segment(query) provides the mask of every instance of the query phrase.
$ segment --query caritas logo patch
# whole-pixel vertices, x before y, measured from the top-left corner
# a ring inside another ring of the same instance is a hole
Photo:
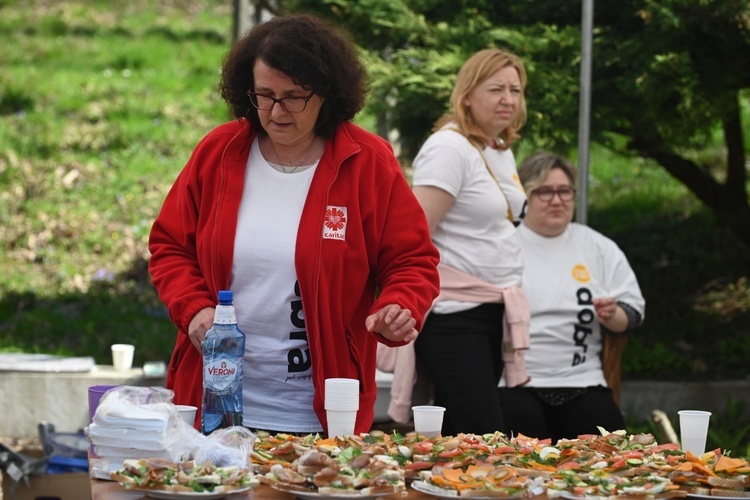
[[[347,220],[347,207],[329,206],[328,205],[324,215],[323,228],[323,238],[328,239],[345,240]]]

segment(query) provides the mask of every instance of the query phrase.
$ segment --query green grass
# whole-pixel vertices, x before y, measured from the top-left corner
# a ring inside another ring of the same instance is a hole
[[[143,1],[125,2],[6,2],[0,3],[0,34],[4,41],[0,61],[0,243],[2,345],[4,349],[96,356],[98,362],[108,362],[107,347],[114,341],[137,342],[136,363],[169,357],[174,331],[148,282],[144,264],[149,255],[146,247],[149,228],[168,189],[197,141],[213,126],[229,116],[215,89],[220,63],[231,40],[231,2]]]
[[[40,1],[0,0],[0,177],[0,349],[94,356],[99,363],[109,362],[109,345],[114,342],[137,342],[136,365],[149,360],[168,360],[174,341],[174,329],[152,290],[146,268],[148,231],[166,193],[198,140],[229,115],[216,90],[221,61],[231,41],[231,3],[224,0]],[[683,187],[659,167],[642,159],[617,157],[604,148],[593,147],[590,164],[589,224],[613,238],[625,251],[637,273],[647,301],[646,322],[629,343],[623,362],[624,378],[741,378],[749,376],[750,343],[746,342],[750,320],[750,289],[747,282],[750,252]],[[372,128],[375,120],[365,113],[357,121]],[[525,137],[520,146],[528,149],[531,140]]]

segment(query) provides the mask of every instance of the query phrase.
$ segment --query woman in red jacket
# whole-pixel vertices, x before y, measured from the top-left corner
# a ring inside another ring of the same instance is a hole
[[[325,432],[324,380],[335,376],[360,380],[360,401],[355,433],[370,430],[376,397],[375,360],[377,342],[395,346],[414,341],[438,289],[437,252],[431,242],[426,220],[387,141],[350,123],[363,104],[366,94],[365,75],[354,46],[327,23],[311,16],[286,16],[273,19],[252,29],[228,54],[222,70],[221,93],[238,119],[215,128],[199,143],[166,198],[151,231],[149,246],[152,255],[149,265],[153,283],[179,331],[168,371],[167,386],[175,392],[174,403],[200,406],[202,390],[202,340],[213,319],[218,290],[233,290],[239,327],[246,335],[243,390],[244,425],[256,429],[298,433]]]

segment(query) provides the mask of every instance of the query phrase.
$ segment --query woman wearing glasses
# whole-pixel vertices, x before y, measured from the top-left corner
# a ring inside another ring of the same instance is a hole
[[[529,197],[526,215],[518,229],[525,258],[523,284],[531,309],[531,346],[525,356],[530,382],[522,387],[499,389],[506,425],[506,432],[542,438],[551,437],[554,443],[561,438],[574,438],[582,434],[598,434],[597,426],[613,431],[625,428],[625,422],[604,377],[600,356],[602,348],[602,328],[617,333],[628,332],[643,323],[645,303],[635,275],[624,254],[613,241],[589,227],[572,222],[576,192],[574,167],[565,159],[547,152],[536,152],[519,166],[519,176]]]
[[[218,290],[233,290],[239,328],[246,334],[243,393],[244,407],[243,425],[256,429],[300,433],[326,432],[323,386],[326,378],[354,378],[360,381],[360,396],[355,433],[370,430],[376,397],[375,362],[377,343],[398,347],[415,339],[423,318],[437,293],[437,251],[430,242],[427,222],[387,141],[350,123],[366,99],[365,73],[353,45],[329,24],[309,16],[278,17],[255,27],[230,50],[224,64],[219,89],[237,119],[216,128],[200,142],[170,191],[150,234],[152,280],[179,331],[166,382],[175,393],[174,402],[200,406],[202,387],[201,341],[213,321]]]
[[[435,125],[434,132],[424,143],[414,161],[413,189],[426,213],[433,241],[440,251],[441,292],[415,345],[417,360],[434,384],[436,404],[446,407],[443,422],[443,434],[454,435],[460,432],[489,433],[503,429],[502,413],[497,397],[497,384],[503,374],[513,385],[527,381],[522,370],[509,370],[508,354],[520,352],[524,345],[514,345],[513,340],[523,338],[504,327],[512,315],[523,317],[528,310],[520,290],[523,260],[515,225],[520,219],[527,199],[518,179],[512,146],[520,137],[518,132],[526,120],[525,90],[526,76],[523,64],[516,55],[499,49],[484,49],[471,56],[459,71],[450,100],[450,109]]]

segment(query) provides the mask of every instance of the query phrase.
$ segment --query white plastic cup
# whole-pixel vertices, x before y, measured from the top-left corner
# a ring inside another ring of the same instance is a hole
[[[113,344],[111,347],[113,366],[116,371],[123,372],[129,371],[132,367],[135,346],[128,344]]]
[[[440,406],[424,405],[412,407],[415,431],[419,434],[425,437],[434,437],[439,436],[441,432],[445,408]]]
[[[681,440],[681,447],[683,451],[688,451],[694,455],[699,457],[705,452],[709,423],[711,412],[696,410],[680,410],[678,413],[680,422]]]
[[[359,380],[346,378],[330,378],[325,380],[325,409],[328,410],[355,412],[359,409]]]
[[[197,411],[197,407],[188,405],[175,405],[176,408],[181,418],[184,422],[192,427],[195,427],[195,422]]]
[[[340,436],[342,437],[355,434],[354,433],[357,411],[326,410],[327,412],[328,433],[328,437]]]

